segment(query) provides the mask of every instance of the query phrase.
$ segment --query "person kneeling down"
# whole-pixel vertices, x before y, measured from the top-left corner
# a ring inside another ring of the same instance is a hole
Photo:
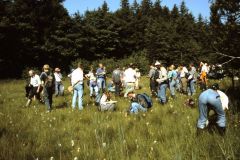
[[[116,105],[117,101],[112,101],[111,98],[110,92],[106,91],[102,94],[102,97],[100,93],[96,98],[100,98],[100,99],[99,106],[100,104],[99,110],[102,111],[114,111],[116,109]]]
[[[151,108],[152,106],[152,101],[150,97],[146,94],[145,93],[141,94],[136,94],[132,91],[133,92],[130,92],[126,95],[131,99],[130,112],[131,113],[135,113],[135,114],[139,112],[137,111],[141,111],[146,112],[148,108]]]
[[[212,126],[212,124],[216,124],[220,135],[224,135],[226,128],[226,119],[225,112],[224,110],[228,108],[228,97],[224,93],[219,90],[218,84],[214,84],[211,88],[201,93],[199,97],[199,116],[197,124],[197,135],[199,135],[204,129],[208,127],[208,128]],[[210,110],[213,110],[216,114],[216,118],[212,119],[214,120],[209,119],[208,121],[208,115]]]

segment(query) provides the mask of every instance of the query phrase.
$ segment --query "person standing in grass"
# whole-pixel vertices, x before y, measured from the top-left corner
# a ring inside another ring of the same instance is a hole
[[[207,88],[207,76],[208,70],[207,63],[200,62],[200,78],[201,82],[200,86],[201,90],[206,90]]]
[[[63,79],[61,72],[59,71],[62,71],[58,68],[55,68],[54,77],[55,75],[55,96],[60,96],[58,95],[63,96],[64,92],[64,87],[62,83],[62,77]]]
[[[194,95],[196,91],[195,88],[195,84],[197,76],[196,73],[196,69],[193,64],[190,64],[189,66],[190,72],[189,70],[188,85],[188,95],[190,96]]]
[[[161,104],[165,104],[167,102],[166,91],[168,84],[167,70],[166,69],[161,63],[157,61],[155,64],[156,68],[157,67],[159,74],[159,78],[155,81],[157,81],[159,85],[158,90],[158,97]]]
[[[76,107],[77,97],[78,99],[78,104],[79,110],[83,110],[83,77],[84,79],[83,74],[83,70],[82,65],[79,61],[77,69],[75,69],[72,73],[71,78],[71,82],[73,89],[72,107],[74,110]]]
[[[136,74],[135,88],[135,89],[139,89],[140,88],[139,81],[140,83],[141,74],[138,68],[135,68]]]
[[[154,66],[155,65],[150,65],[150,69],[148,77],[149,77],[150,81],[150,88],[152,97],[153,97],[157,96],[156,81],[155,77],[157,77],[155,75],[157,74],[154,74],[158,72]]]
[[[99,67],[96,72],[97,77],[97,81],[99,90],[101,90],[103,93],[106,87],[106,72],[102,63],[101,64],[100,62]]]
[[[121,81],[122,77],[122,73],[119,66],[118,65],[114,71],[113,70],[112,76],[112,80],[114,84],[115,88],[115,94],[116,96],[120,96],[120,89],[122,84]]]
[[[175,92],[175,90],[177,82],[176,83],[177,77],[177,73],[175,69],[175,66],[173,65],[172,64],[169,68],[168,76],[169,84],[169,85],[171,96],[173,99],[176,97]]]
[[[96,78],[94,74],[93,68],[92,67],[88,74],[85,75],[86,78],[89,79],[89,84],[90,94],[90,98],[91,98],[95,95],[96,97],[99,93],[99,88],[98,87]]]
[[[215,85],[212,85],[211,89],[206,90],[200,94],[199,99],[199,117],[197,123],[197,135],[200,135],[203,131],[207,127],[209,123],[216,123],[218,131],[221,134],[219,135],[223,135],[225,134],[226,126],[226,118],[223,106],[224,103],[224,107],[227,108],[226,106],[229,105],[224,102],[226,98],[228,103],[228,98],[225,97],[228,97],[222,92],[218,92],[219,88],[218,84],[213,84]],[[210,121],[208,121],[208,115],[211,109],[212,110],[217,114],[216,119],[214,119],[214,122]]]
[[[136,72],[133,68],[133,64],[131,63],[130,62],[128,69],[125,70],[124,74],[124,78],[125,84],[126,84],[124,97],[127,97],[127,93],[130,91],[133,91],[135,86],[136,78]]]
[[[50,70],[50,66],[47,64],[46,63],[43,67],[43,71],[40,76],[41,82],[42,80],[43,88],[43,95],[45,104],[47,107],[47,112],[50,112],[52,109],[52,102],[53,104],[52,97],[53,93],[54,95],[55,89],[55,78],[53,74]]]
[[[30,78],[30,82],[28,86],[30,87],[30,89],[27,102],[26,105],[26,107],[30,106],[30,105],[32,101],[32,99],[35,95],[36,99],[38,99],[40,101],[41,84],[41,82],[40,77],[34,72],[36,71],[30,70],[29,73]]]
[[[183,94],[187,94],[187,83],[188,85],[187,81],[188,83],[187,78],[188,71],[187,68],[185,66],[181,65],[180,67],[180,71],[181,85],[181,90]]]

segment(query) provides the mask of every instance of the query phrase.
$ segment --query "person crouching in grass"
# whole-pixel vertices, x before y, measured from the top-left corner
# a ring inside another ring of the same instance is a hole
[[[207,128],[211,130],[214,129],[211,127],[216,127],[219,134],[223,136],[225,134],[226,126],[226,117],[225,112],[224,110],[228,108],[228,99],[227,95],[219,90],[219,88],[218,84],[213,84],[211,88],[206,90],[200,94],[199,99],[199,116],[197,124],[197,135],[199,135]],[[216,113],[212,116],[208,116],[211,109],[212,110]]]
[[[99,110],[102,111],[114,111],[116,109],[116,105],[117,101],[112,101],[111,99],[111,95],[109,91],[104,91],[104,92],[100,100],[100,106]]]
[[[129,112],[132,113],[133,113],[137,114],[139,111],[146,112],[148,107],[147,106],[145,98],[139,94],[136,94],[132,91],[131,91],[127,93],[128,98],[131,100],[130,108]]]
[[[28,95],[28,99],[26,105],[26,107],[29,107],[32,101],[32,99],[35,95],[36,99],[38,99],[40,101],[41,84],[41,81],[39,75],[36,74],[34,70],[30,70],[29,72],[30,80],[29,86],[30,90]]]

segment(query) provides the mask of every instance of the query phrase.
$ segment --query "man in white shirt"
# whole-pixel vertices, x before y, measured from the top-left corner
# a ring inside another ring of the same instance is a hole
[[[133,68],[133,64],[131,63],[129,66],[129,68],[125,70],[124,75],[124,81],[126,85],[124,97],[127,97],[127,93],[129,93],[129,92],[134,90],[134,88],[136,80],[136,72]]]
[[[77,99],[78,97],[78,104],[79,110],[82,110],[83,108],[83,73],[82,64],[80,63],[78,63],[78,68],[73,71],[71,75],[71,82],[73,89],[72,107],[74,110],[76,106]]]
[[[188,83],[187,78],[188,71],[187,68],[185,66],[181,66],[180,69],[180,75],[182,88],[182,92],[185,94],[187,94],[187,81]]]
[[[34,74],[36,73],[32,70],[29,71],[29,76],[31,77],[29,86],[30,88],[30,90],[28,98],[26,105],[27,107],[31,104],[32,98],[35,96],[40,102],[40,96],[41,82],[40,77],[36,74]]]
[[[64,87],[62,83],[62,74],[59,72],[62,71],[58,68],[55,68],[54,77],[55,75],[55,96],[61,95],[61,97],[64,93]]]
[[[159,62],[158,61],[155,63],[156,69],[157,67],[159,74],[159,78],[155,81],[157,81],[159,85],[158,90],[158,97],[161,104],[165,104],[167,101],[166,95],[166,91],[168,84],[167,78],[168,80],[167,72],[166,68]]]

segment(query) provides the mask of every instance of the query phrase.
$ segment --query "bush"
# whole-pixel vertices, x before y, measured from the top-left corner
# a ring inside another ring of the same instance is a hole
[[[90,70],[91,66],[93,67],[95,71],[98,67],[98,64],[101,63],[105,66],[106,66],[107,74],[111,74],[116,67],[117,65],[121,68],[125,67],[125,68],[131,63],[133,63],[135,67],[137,67],[143,75],[148,73],[148,69],[149,61],[146,55],[146,51],[144,50],[142,51],[136,52],[134,53],[130,56],[123,59],[115,60],[117,59],[111,58],[105,59],[101,59],[94,61],[91,62],[84,59],[78,59],[72,62],[72,64],[70,68],[73,67],[73,68],[77,67],[77,63],[80,62],[82,62],[84,70],[84,72],[88,72]]]

